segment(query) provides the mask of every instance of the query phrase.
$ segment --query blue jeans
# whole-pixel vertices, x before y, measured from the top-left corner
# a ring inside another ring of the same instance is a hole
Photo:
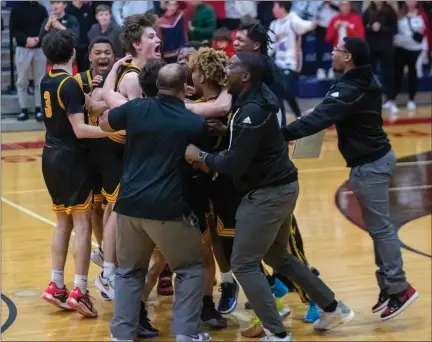
[[[375,262],[378,267],[376,274],[377,281],[381,290],[386,290],[388,294],[396,294],[406,289],[408,285],[403,267],[400,242],[398,238],[397,232],[391,221],[389,210],[389,183],[392,171],[396,163],[396,158],[393,151],[389,151],[386,155],[376,161],[358,166],[351,169],[350,176],[350,181],[354,192],[360,204],[363,220],[369,235],[373,238],[375,257]]]

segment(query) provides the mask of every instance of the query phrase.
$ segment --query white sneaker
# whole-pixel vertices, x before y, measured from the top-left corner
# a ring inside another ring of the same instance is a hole
[[[91,254],[91,258],[92,262],[101,267],[103,267],[104,258],[103,251],[99,246],[98,248],[94,249]]]
[[[114,279],[111,280],[103,276],[103,271],[102,271],[99,276],[97,280],[96,278],[95,284],[96,288],[107,297],[112,300],[114,299],[114,293],[115,283]]]
[[[127,340],[114,338],[111,334],[111,341],[116,341],[129,342],[133,342],[133,340]]]
[[[325,80],[327,77],[326,73],[324,69],[321,68],[317,70],[317,72],[316,76],[318,80]]]
[[[211,336],[207,333],[200,333],[196,335],[176,335],[176,342],[202,342],[211,341]]]
[[[275,341],[285,341],[294,342],[294,340],[291,333],[287,334],[287,336],[283,338],[278,337],[274,335],[266,329],[264,329],[266,336],[262,338],[259,340],[260,342]]]
[[[407,103],[407,107],[408,111],[415,111],[416,109],[416,105],[414,101],[410,101]]]
[[[319,319],[313,323],[314,329],[321,331],[326,331],[334,328],[341,324],[350,322],[354,317],[355,315],[353,311],[340,300],[337,305],[336,310],[332,312],[326,312],[322,311],[320,315],[320,319]]]

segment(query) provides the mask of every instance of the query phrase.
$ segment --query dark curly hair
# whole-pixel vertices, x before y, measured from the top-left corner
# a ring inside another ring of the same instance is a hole
[[[157,95],[158,91],[156,84],[158,74],[160,69],[167,64],[163,59],[156,59],[158,60],[153,60],[146,63],[143,68],[139,75],[139,83],[145,95],[149,97],[153,97]]]
[[[205,47],[201,47],[198,51],[192,54],[189,59],[188,67],[192,70],[198,68],[204,76],[206,80],[215,82],[222,89],[226,84],[225,68],[228,64],[229,59],[226,54],[222,51],[218,51],[212,48]]]
[[[46,57],[51,64],[65,64],[70,61],[74,53],[75,41],[75,35],[71,31],[67,30],[52,30],[43,38],[42,45],[42,49]]]
[[[136,51],[134,47],[133,48],[133,43],[140,42],[145,28],[149,27],[153,27],[155,24],[155,19],[153,15],[149,14],[137,14],[126,17],[123,24],[123,29],[122,40],[125,50],[130,53],[134,57],[136,57]]]

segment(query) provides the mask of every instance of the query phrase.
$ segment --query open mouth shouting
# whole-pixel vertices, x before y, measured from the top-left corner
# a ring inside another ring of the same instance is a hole
[[[162,50],[161,44],[160,43],[156,45],[155,48],[154,53],[155,57],[160,58],[161,58],[161,54]]]
[[[109,66],[109,62],[107,61],[99,61],[98,63],[98,67],[100,71],[105,71],[107,70]]]

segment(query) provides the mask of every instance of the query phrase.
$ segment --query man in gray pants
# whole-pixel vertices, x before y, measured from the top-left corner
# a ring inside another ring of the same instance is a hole
[[[347,37],[333,49],[332,60],[334,70],[344,75],[333,83],[323,102],[306,115],[281,129],[286,140],[293,140],[314,134],[335,124],[337,129],[340,151],[351,170],[350,179],[353,190],[359,201],[366,228],[374,242],[375,261],[378,268],[376,275],[380,292],[377,303],[371,308],[374,313],[384,310],[381,315],[381,320],[388,320],[400,314],[420,295],[408,282],[404,273],[400,244],[396,230],[391,221],[389,210],[389,182],[392,171],[397,161],[383,128],[382,111],[382,87],[375,79],[370,62],[370,52],[367,43],[359,38]]]
[[[324,311],[319,320],[314,323],[315,330],[328,330],[353,319],[354,314],[345,304],[336,301],[334,293],[301,261],[287,252],[290,221],[299,193],[297,170],[288,157],[287,145],[282,136],[276,114],[279,109],[277,97],[261,82],[267,69],[262,55],[251,52],[238,52],[232,58],[227,69],[227,88],[230,93],[238,96],[232,109],[233,116],[229,125],[230,143],[228,150],[217,153],[206,153],[191,144],[186,151],[186,159],[190,162],[194,161],[202,164],[214,171],[232,176],[235,186],[245,194],[236,214],[236,228],[231,263],[232,269],[253,309],[262,322],[267,335],[262,341],[292,341],[286,332],[276,307],[274,298],[265,276],[259,267],[262,260],[280,273],[299,285]]]
[[[156,245],[165,257],[172,271],[176,273],[175,288],[176,297],[173,309],[173,329],[177,341],[188,342],[209,340],[209,335],[199,333],[199,327],[204,286],[203,260],[201,242],[201,234],[197,220],[187,201],[188,182],[191,178],[190,167],[183,158],[187,144],[198,143],[208,135],[207,125],[204,119],[188,111],[184,105],[186,78],[185,70],[177,64],[170,64],[163,67],[159,72],[157,81],[159,92],[155,98],[138,98],[106,113],[100,118],[100,125],[103,130],[110,132],[126,130],[127,136],[123,169],[118,198],[114,210],[118,213],[116,247],[118,266],[115,283],[115,299],[114,316],[111,322],[111,331],[113,340],[134,340],[137,335],[141,292],[153,250]]]

